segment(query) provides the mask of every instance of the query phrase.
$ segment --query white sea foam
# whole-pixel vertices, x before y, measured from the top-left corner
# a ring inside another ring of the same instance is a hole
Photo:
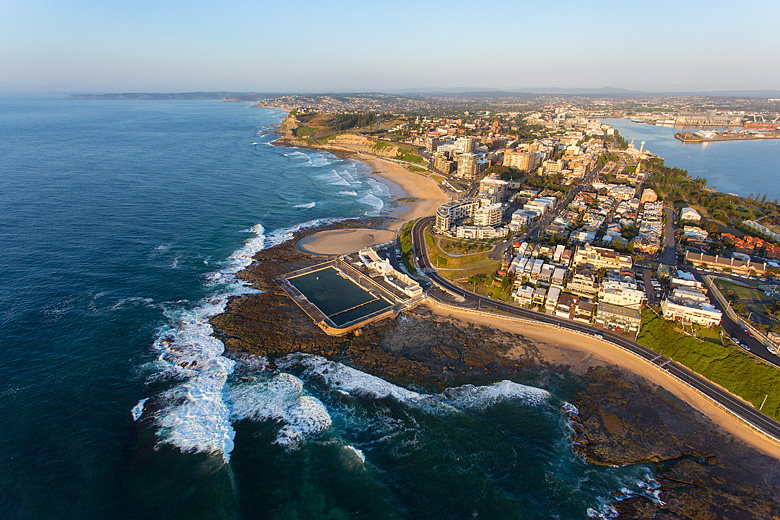
[[[588,508],[586,512],[589,518],[608,519],[613,519],[618,517],[618,513],[616,509],[610,504],[605,504],[601,505],[598,509]]]
[[[367,212],[368,215],[373,216],[378,216],[380,212],[384,206],[384,202],[378,197],[371,193],[367,193],[357,201],[363,204],[371,207],[372,209]]]
[[[313,152],[310,156],[312,166],[316,167],[320,167],[329,165],[332,163],[330,159],[323,154],[318,152]]]
[[[132,305],[136,304],[147,305],[154,303],[154,301],[152,298],[144,297],[129,297],[121,299],[114,304],[109,310],[114,311],[119,309],[128,305]]]
[[[340,195],[351,196],[355,197],[358,195],[357,192],[353,191],[349,190],[351,191],[340,191],[339,193]]]
[[[135,422],[140,418],[143,413],[145,403],[148,401],[148,398],[142,398],[131,410],[131,414]]]
[[[504,380],[487,386],[480,386],[466,385],[445,390],[442,395],[443,400],[456,407],[463,408],[485,408],[505,400],[521,400],[528,404],[537,405],[546,401],[550,395],[546,390]]]
[[[304,394],[302,381],[291,374],[280,373],[267,380],[252,381],[241,383],[231,388],[230,397],[232,416],[235,420],[247,419],[257,421],[273,419],[284,423],[277,435],[275,442],[289,449],[296,449],[304,440],[329,428],[333,422],[325,407],[318,399]]]
[[[336,170],[332,170],[329,172],[316,177],[320,179],[326,181],[329,185],[350,187],[350,182],[338,174]]]
[[[289,158],[304,159],[311,164],[311,162],[310,157],[306,154],[300,151],[295,151],[283,154]]]
[[[159,353],[156,365],[158,371],[149,378],[158,380],[162,377],[184,378],[184,382],[162,395],[162,408],[155,415],[160,428],[158,435],[160,442],[172,444],[183,451],[195,451],[219,454],[227,461],[233,448],[234,431],[231,424],[231,413],[225,401],[228,390],[226,383],[235,366],[235,362],[223,356],[224,346],[214,335],[208,318],[223,312],[230,296],[257,292],[236,277],[236,273],[250,265],[258,251],[281,243],[292,238],[296,231],[331,222],[336,219],[315,219],[287,228],[280,228],[266,235],[263,225],[258,224],[247,230],[253,235],[222,264],[222,268],[207,278],[218,288],[216,292],[193,308],[168,308],[164,313],[169,322],[159,332],[154,344]],[[318,400],[302,395],[296,406],[289,409],[285,418],[287,425],[280,431],[278,442],[290,446],[297,445],[310,431],[317,431],[327,420],[322,417],[328,413]]]
[[[344,446],[344,450],[345,449],[352,452],[353,453],[360,459],[362,463],[365,463],[366,457],[365,459],[365,455],[363,451],[351,445],[348,445]]]
[[[359,170],[354,162],[348,162],[344,167],[339,169],[338,173],[343,179],[347,181],[351,184],[362,184],[364,181],[364,176],[359,175]]]
[[[384,202],[381,197],[388,197],[390,193],[389,189],[384,185],[369,177],[366,181],[369,186],[369,191],[362,197],[358,201],[372,207],[372,211],[367,214],[377,217],[384,206]]]
[[[308,202],[310,203],[305,203],[294,205],[295,208],[304,208],[309,209],[315,207],[316,203],[317,202]]]
[[[379,196],[386,197],[391,194],[390,190],[388,186],[376,180],[372,177],[368,177],[367,181],[370,186],[370,190],[374,195]]]
[[[221,454],[227,461],[232,450],[234,433],[229,420],[229,413],[222,396],[226,379],[232,371],[234,362],[222,356],[224,349],[222,342],[212,336],[212,329],[207,318],[223,311],[227,301],[227,294],[223,293],[203,302],[195,309],[172,310],[166,311],[170,325],[162,329],[154,345],[160,352],[157,364],[162,371],[176,377],[186,377],[185,381],[167,392],[163,396],[164,405],[158,414],[158,422],[161,428],[157,435],[160,441],[177,446],[183,451],[197,451]]]
[[[450,405],[456,408],[484,408],[506,399],[521,400],[528,404],[537,405],[547,400],[550,395],[546,390],[516,383],[506,380],[487,386],[466,385],[445,390],[442,394],[421,394],[390,383],[380,378],[319,356],[298,353],[289,355],[277,362],[280,369],[288,369],[295,366],[305,367],[301,377],[321,379],[330,387],[354,396],[378,398],[392,397],[400,401],[415,404],[442,404],[451,411]]]
[[[237,283],[236,289],[244,284],[236,280],[234,275],[249,266],[253,261],[254,254],[267,247],[267,238],[265,234],[265,230],[262,224],[257,224],[245,231],[253,234],[254,236],[247,240],[241,248],[230,255],[226,262],[223,263],[224,267],[219,271],[213,273],[208,277],[212,280],[218,280],[223,283],[226,279]]]
[[[567,413],[573,415],[579,415],[579,411],[578,411],[577,407],[570,403],[566,402],[564,402],[562,406],[562,410]]]
[[[316,377],[323,380],[330,386],[353,395],[366,396],[376,398],[383,398],[391,396],[400,401],[408,401],[419,400],[423,397],[417,393],[392,384],[382,379],[352,368],[337,362],[330,361],[322,357],[303,354],[291,354],[282,359],[279,363],[280,368],[286,368],[296,365],[305,366],[304,377]]]
[[[264,227],[259,224],[249,229],[254,234],[242,247],[230,256],[221,269],[208,277],[211,282],[220,284],[220,291],[201,301],[196,308],[172,308],[165,311],[168,322],[159,332],[154,344],[159,353],[156,365],[159,371],[156,377],[166,375],[186,380],[163,395],[163,406],[157,414],[157,421],[161,428],[158,432],[159,441],[174,445],[185,451],[199,451],[221,454],[227,461],[232,450],[234,433],[230,421],[230,414],[223,398],[225,383],[234,366],[234,362],[222,356],[224,349],[223,343],[213,336],[209,318],[224,311],[229,296],[255,292],[243,282],[237,279],[235,274],[250,264],[255,253],[267,246]]]
[[[204,362],[188,380],[172,389],[163,396],[168,404],[157,419],[161,429],[157,434],[161,441],[173,445],[186,452],[202,452],[219,454],[227,461],[232,450],[235,433],[230,422],[230,414],[223,398],[225,382],[233,367],[233,362],[225,357],[217,356]]]
[[[337,218],[324,218],[322,219],[313,219],[290,227],[277,229],[265,237],[265,247],[268,248],[285,242],[286,241],[291,240],[296,232],[313,227],[329,224],[341,220]]]

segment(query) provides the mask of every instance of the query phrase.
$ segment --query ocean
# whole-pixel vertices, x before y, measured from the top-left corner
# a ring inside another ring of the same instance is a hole
[[[366,165],[321,152],[272,146],[273,130],[285,116],[281,111],[222,102],[72,100],[59,96],[7,96],[0,99],[0,337],[0,518],[234,518],[490,518],[565,519],[614,516],[613,504],[622,497],[639,494],[661,501],[650,465],[605,467],[588,464],[572,450],[570,415],[578,388],[575,381],[560,377],[452,388],[436,395],[412,391],[323,358],[294,354],[270,369],[263,358],[229,359],[208,325],[208,317],[223,311],[227,298],[252,291],[235,277],[257,251],[287,239],[293,231],[342,218],[381,215],[392,205],[389,188],[369,175]]]
[[[691,177],[705,177],[709,186],[721,192],[736,194],[743,197],[766,195],[768,201],[780,200],[780,140],[729,141],[706,143],[690,143],[684,144],[673,137],[681,129],[668,126],[635,123],[627,119],[603,119],[602,122],[614,126],[629,143],[633,137],[635,147],[639,150],[641,141],[645,141],[645,149],[665,159],[665,165],[672,167],[676,166],[688,170]]]

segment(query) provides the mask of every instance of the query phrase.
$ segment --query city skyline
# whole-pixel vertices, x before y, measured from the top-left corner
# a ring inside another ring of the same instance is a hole
[[[647,92],[745,90],[780,90],[780,50],[773,36],[772,22],[780,12],[776,3],[752,2],[750,10],[725,2],[656,3],[647,5],[601,2],[598,8],[564,0],[555,4],[437,2],[423,5],[401,2],[388,6],[347,2],[335,7],[310,2],[261,5],[250,3],[166,2],[163,6],[145,1],[131,5],[117,5],[78,0],[66,6],[40,0],[23,3],[14,0],[0,8],[0,67],[3,71],[0,90],[8,92],[157,92],[226,90],[268,92],[361,92],[448,88],[477,89],[616,88]]]

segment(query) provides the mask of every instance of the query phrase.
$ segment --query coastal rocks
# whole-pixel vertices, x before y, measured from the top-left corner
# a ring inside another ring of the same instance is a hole
[[[623,517],[630,518],[763,519],[780,518],[780,471],[775,460],[759,453],[724,433],[706,417],[661,388],[657,388],[635,375],[614,367],[590,369],[586,377],[588,383],[578,402],[580,424],[575,427],[575,448],[593,463],[618,465],[642,462],[655,463],[655,471],[661,486],[662,504],[642,497],[634,497],[620,502],[616,507]]]

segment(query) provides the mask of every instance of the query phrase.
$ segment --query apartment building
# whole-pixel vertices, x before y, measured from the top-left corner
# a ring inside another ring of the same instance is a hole
[[[722,317],[722,313],[713,306],[705,294],[695,289],[678,287],[662,301],[661,305],[664,319],[669,320],[679,320],[685,323],[696,323],[708,327],[718,325],[721,321]]]
[[[473,218],[474,218],[474,226],[496,226],[500,225],[502,219],[503,211],[502,205],[500,203],[496,203],[477,208],[474,212]]]
[[[621,255],[611,249],[592,246],[588,243],[579,247],[575,253],[573,261],[573,265],[577,266],[584,265],[588,265],[597,270],[602,268],[618,270],[625,269],[631,269],[633,266],[633,261],[630,255]]]
[[[462,199],[446,203],[441,205],[437,208],[436,219],[436,229],[442,232],[448,232],[453,226],[467,218],[473,217],[480,204],[479,199]]]

